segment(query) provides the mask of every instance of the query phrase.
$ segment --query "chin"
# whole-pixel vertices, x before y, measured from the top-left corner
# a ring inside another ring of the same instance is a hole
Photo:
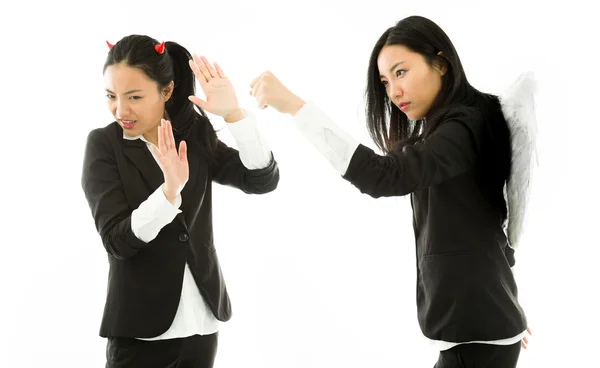
[[[126,129],[121,126],[122,129],[125,135],[129,137],[134,137],[138,135],[139,135],[139,133],[136,128],[130,129]]]
[[[425,116],[418,114],[412,114],[408,115],[407,113],[407,118],[414,121],[422,119]]]

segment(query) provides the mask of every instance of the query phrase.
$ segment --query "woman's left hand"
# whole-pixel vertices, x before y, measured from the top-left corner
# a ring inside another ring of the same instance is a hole
[[[528,344],[528,340],[527,337],[524,337],[522,340],[521,344],[523,349],[527,349]],[[527,328],[527,331],[531,337],[532,334],[530,328]]]
[[[194,54],[193,59],[188,62],[197,79],[206,97],[205,101],[196,96],[188,96],[191,101],[205,111],[224,118],[226,122],[233,122],[243,118],[233,86],[220,67],[216,62],[212,66],[204,56],[200,57]]]

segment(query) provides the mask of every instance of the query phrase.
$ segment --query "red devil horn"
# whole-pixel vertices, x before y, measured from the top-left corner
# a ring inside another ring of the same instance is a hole
[[[162,54],[163,54],[164,50],[165,41],[164,43],[164,41],[159,45],[155,45],[155,47],[154,47],[157,53]]]
[[[111,49],[112,49],[114,45],[110,44],[107,40],[106,42],[108,46],[110,50]]]

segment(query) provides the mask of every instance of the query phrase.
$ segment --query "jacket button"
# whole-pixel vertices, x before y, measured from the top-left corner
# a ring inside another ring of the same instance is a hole
[[[180,233],[179,236],[179,241],[184,242],[186,242],[189,238],[187,234],[185,233]]]

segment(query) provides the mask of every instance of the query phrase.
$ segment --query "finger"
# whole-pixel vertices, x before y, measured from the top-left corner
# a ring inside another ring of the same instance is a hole
[[[530,329],[531,328],[527,328],[527,332],[531,335],[532,335],[532,333]]]
[[[206,78],[202,73],[200,69],[196,63],[194,59],[190,59],[189,62],[190,67],[199,82],[202,88],[207,83],[207,79]]]
[[[527,345],[523,342],[521,342],[522,347],[523,349],[527,349]]]
[[[158,130],[158,148],[161,153],[164,153],[165,151],[164,141],[164,137],[163,133],[165,121],[164,119],[161,119],[161,125],[159,125]]]
[[[216,70],[213,66],[208,60],[205,56],[201,56],[201,60],[202,60],[204,64],[207,68],[212,78],[216,78],[218,75],[217,71]]]
[[[261,73],[260,75],[253,80],[250,84],[250,88],[254,88],[255,84],[257,84],[257,83],[261,78],[264,73]]]
[[[172,127],[172,123],[169,121],[168,120],[167,133],[167,138],[169,150],[176,150],[176,146],[174,136]]]
[[[179,156],[180,160],[182,163],[186,163],[187,161],[187,146],[185,141],[181,141],[180,143],[179,150]]]
[[[267,102],[266,104],[262,95],[259,95],[257,98],[257,106],[261,109],[266,109],[268,106]]]
[[[258,91],[259,93],[259,88],[261,87],[261,83],[256,83],[252,88],[251,92],[249,93],[253,96],[257,97]]]
[[[207,82],[211,80],[212,79],[211,75],[203,61],[201,60],[202,59],[195,54],[194,53],[193,58],[194,60],[199,69],[199,70],[204,77]]]
[[[162,131],[163,137],[164,153],[166,154],[169,150],[170,148],[168,136],[168,121],[166,120],[165,119],[163,129]]]
[[[258,107],[261,109],[265,109],[269,106],[264,95],[261,84],[256,84],[253,89],[252,94],[252,95],[256,96],[257,102]]]
[[[169,121],[167,120],[165,120],[163,130],[163,141],[165,149],[164,153],[167,154],[170,149],[171,149],[169,133],[168,132],[170,127],[169,125]]]
[[[225,74],[218,63],[216,61],[214,64],[217,72],[219,76],[220,77],[224,79],[228,79],[227,78]]]
[[[524,337],[523,340],[525,344],[528,344],[528,340],[527,337]]]
[[[188,99],[199,107],[204,110],[206,110],[205,107],[207,103],[207,102],[203,100],[196,96],[189,96]]]

